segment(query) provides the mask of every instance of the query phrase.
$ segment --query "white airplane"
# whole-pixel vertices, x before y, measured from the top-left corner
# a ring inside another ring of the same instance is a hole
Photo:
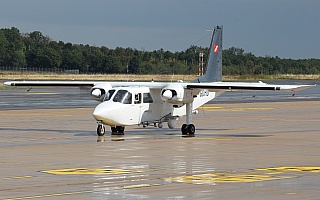
[[[91,95],[94,100],[101,102],[94,110],[93,117],[98,121],[97,134],[102,137],[105,133],[105,125],[111,126],[112,135],[123,135],[125,126],[136,125],[141,125],[145,126],[152,125],[162,128],[165,121],[170,129],[174,129],[177,120],[186,114],[186,123],[182,125],[181,129],[182,135],[193,135],[196,129],[192,121],[192,114],[197,112],[195,109],[227,91],[248,90],[292,91],[297,91],[311,87],[314,85],[280,85],[268,84],[261,82],[256,83],[238,82],[222,82],[222,26],[218,26],[213,29],[213,34],[210,46],[210,51],[205,74],[189,83],[180,81],[176,82],[107,82],[85,81],[7,81],[4,85],[16,86],[91,86]]]

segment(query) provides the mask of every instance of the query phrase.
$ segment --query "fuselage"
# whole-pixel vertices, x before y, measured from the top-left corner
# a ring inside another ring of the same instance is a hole
[[[102,103],[101,103],[94,109],[93,115],[96,120],[106,125],[115,126],[124,126],[142,124],[149,124],[163,122],[170,122],[169,128],[173,128],[175,120],[186,114],[185,104],[181,103],[174,104],[161,100],[160,89],[151,89],[148,87],[116,87],[109,90],[106,94]],[[216,93],[205,90],[193,91],[191,92],[197,92],[197,96],[194,98],[193,105],[193,110],[216,97]]]

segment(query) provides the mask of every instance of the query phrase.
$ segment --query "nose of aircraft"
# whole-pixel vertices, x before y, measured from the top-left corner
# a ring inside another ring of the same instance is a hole
[[[104,102],[99,104],[98,104],[94,110],[93,113],[93,117],[98,121],[104,121],[106,117],[105,114],[108,107],[107,108],[107,104],[106,106]]]

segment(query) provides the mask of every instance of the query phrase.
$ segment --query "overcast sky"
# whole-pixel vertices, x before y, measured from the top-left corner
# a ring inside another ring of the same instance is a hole
[[[98,46],[105,46],[110,48],[121,47],[131,47],[139,50],[144,49],[148,51],[158,50],[162,48],[173,52],[186,50],[191,45],[207,47],[210,41],[210,37],[205,37],[210,33],[205,31],[217,25],[224,25],[223,49],[234,47],[242,48],[247,52],[251,52],[257,56],[278,56],[282,58],[320,58],[320,0],[314,0],[89,0],[0,0],[0,28],[16,27],[23,33],[35,31],[40,31],[54,40],[79,44],[86,44]]]

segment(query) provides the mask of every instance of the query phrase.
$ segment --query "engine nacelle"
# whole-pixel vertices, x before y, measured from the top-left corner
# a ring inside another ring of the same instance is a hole
[[[184,94],[185,92],[183,87],[179,84],[171,84],[161,90],[161,99],[164,101],[175,103],[178,103],[183,101],[184,99]]]
[[[100,102],[104,102],[103,101],[107,92],[112,88],[111,84],[107,83],[102,83],[104,84],[98,84],[91,88],[91,97],[95,100]]]

